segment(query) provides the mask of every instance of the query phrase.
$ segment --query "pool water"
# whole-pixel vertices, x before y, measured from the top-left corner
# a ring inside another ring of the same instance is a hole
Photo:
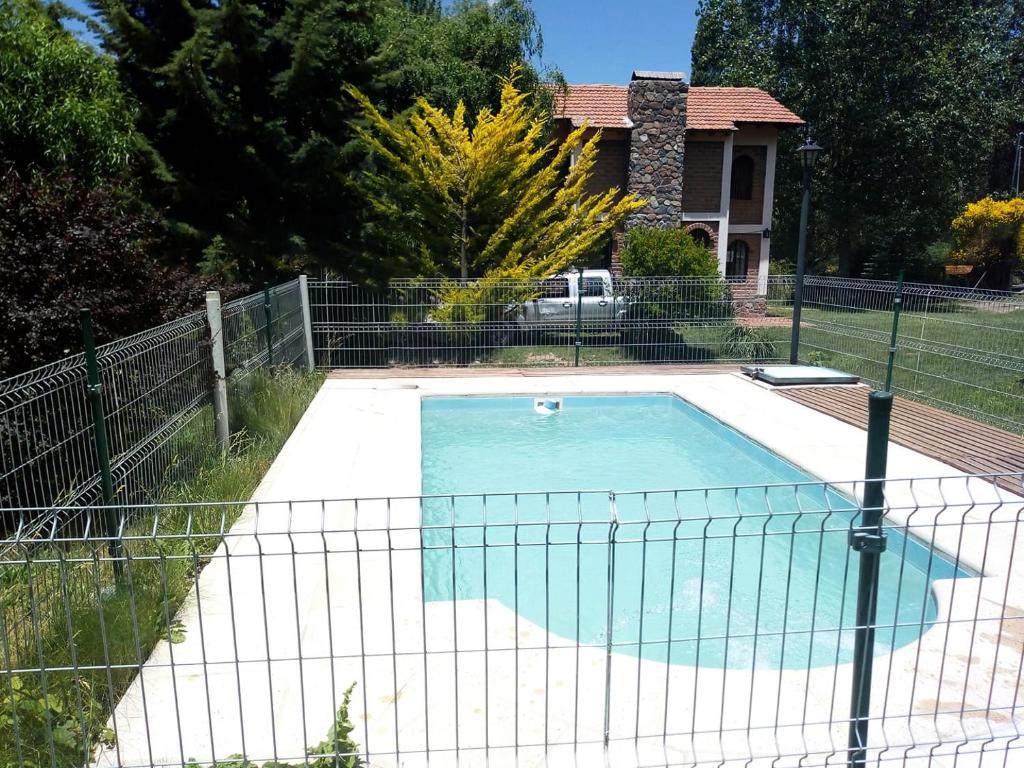
[[[560,397],[561,409],[539,414],[534,397],[425,398],[422,402],[422,494],[453,494],[423,503],[425,599],[434,600],[491,598],[568,641],[672,663],[723,668],[803,668],[851,661],[858,558],[848,547],[848,530],[859,520],[853,502],[818,483],[794,466],[680,399],[670,395]],[[916,540],[891,529],[882,564],[875,651],[883,654],[915,640],[936,617],[931,581],[968,575]],[[706,491],[636,493],[653,489],[718,488]],[[772,486],[735,490],[738,485]]]

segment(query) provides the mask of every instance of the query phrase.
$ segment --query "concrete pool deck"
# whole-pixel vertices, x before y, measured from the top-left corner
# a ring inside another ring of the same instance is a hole
[[[117,745],[97,757],[101,765],[180,765],[192,758],[203,764],[244,752],[250,759],[302,761],[304,746],[323,740],[343,691],[358,680],[352,703],[353,736],[375,765],[406,765],[433,764],[576,765],[603,762],[606,725],[611,765],[699,764],[755,758],[780,765],[844,764],[850,665],[799,670],[727,670],[670,665],[616,653],[583,648],[524,620],[495,600],[422,602],[417,501],[272,504],[280,501],[418,496],[420,489],[420,398],[432,395],[634,393],[674,393],[824,481],[840,483],[863,476],[864,431],[778,395],[735,373],[650,375],[606,372],[597,375],[328,379],[259,487],[250,505],[201,576],[198,587],[179,614],[185,628],[183,643],[160,643],[115,711]],[[934,765],[944,765],[942,754],[960,752],[955,765],[1003,765],[999,747],[1017,735],[1024,611],[1024,567],[1015,555],[1021,499],[980,480],[889,484],[892,522],[911,524],[915,532],[984,577],[936,583],[940,619],[919,641],[877,658],[872,707],[871,747],[893,746],[882,758],[896,759],[910,744],[908,765],[924,759],[941,738]],[[937,478],[962,474],[940,462],[898,445],[890,445],[890,478]]]

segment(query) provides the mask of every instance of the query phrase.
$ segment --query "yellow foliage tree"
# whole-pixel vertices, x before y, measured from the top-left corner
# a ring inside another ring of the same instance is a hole
[[[981,200],[968,204],[963,211],[952,223],[955,249],[952,253],[953,262],[982,267],[985,271],[984,283],[993,287],[1006,288],[1009,284],[1012,271],[1024,261],[1024,197],[1000,201],[987,196]]]
[[[586,127],[575,128],[563,142],[545,141],[546,115],[516,85],[516,72],[503,82],[499,111],[483,109],[471,129],[461,102],[450,116],[420,98],[409,116],[388,121],[355,87],[347,90],[360,106],[368,124],[356,130],[375,155],[377,169],[363,179],[374,208],[402,234],[411,255],[405,259],[423,274],[460,278],[462,293],[469,278],[483,278],[483,283],[534,278],[554,274],[583,259],[631,213],[646,203],[630,193],[620,197],[616,188],[595,196],[585,191],[596,160],[599,131],[586,138]]]

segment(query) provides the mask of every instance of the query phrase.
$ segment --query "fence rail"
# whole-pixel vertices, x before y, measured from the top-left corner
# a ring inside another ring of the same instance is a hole
[[[214,381],[207,314],[199,312],[96,348],[115,501],[126,505],[147,501],[167,484],[190,475],[215,447],[211,395]],[[85,354],[78,354],[0,382],[0,508],[62,508],[71,521],[85,507],[102,502],[100,466],[95,441],[95,423],[88,396]],[[223,336],[234,381],[240,381],[254,370],[269,366],[271,353],[275,364],[305,364],[307,355],[300,284],[297,280],[269,289],[269,312],[262,292],[223,305]],[[10,531],[17,522],[0,514],[0,531]]]
[[[855,621],[859,561],[850,537],[861,528],[862,481],[614,493],[592,491],[165,506],[128,510],[119,540],[124,578],[114,582],[108,538],[89,529],[71,536],[53,524],[48,537],[12,535],[0,567],[0,583],[28,588],[41,579],[68,585],[61,603],[33,614],[27,638],[1,624],[7,721],[0,718],[0,751],[11,765],[181,766],[286,764],[332,766],[348,755],[377,766],[422,764],[785,765],[848,765],[856,748],[867,747],[867,762],[930,766],[1015,764],[1021,742],[1024,592],[1018,553],[1022,499],[981,478],[957,477],[886,482],[886,546],[873,595],[878,615],[870,626]],[[850,745],[853,641],[873,630],[874,674],[867,743]],[[53,704],[41,710],[10,705],[33,695]]]
[[[639,278],[619,280],[612,290],[565,293],[569,287],[549,280],[459,284],[445,279],[394,280],[385,290],[373,291],[346,281],[310,281],[313,344],[319,367],[466,366],[526,367],[704,362],[773,362],[789,360],[794,277],[770,276],[764,295],[757,295],[754,283],[734,285],[717,279]],[[896,393],[1020,433],[1024,428],[1024,295],[908,282],[904,286],[893,382]],[[800,362],[842,368],[877,386],[884,380],[897,286],[895,282],[808,276],[805,283],[799,355]]]

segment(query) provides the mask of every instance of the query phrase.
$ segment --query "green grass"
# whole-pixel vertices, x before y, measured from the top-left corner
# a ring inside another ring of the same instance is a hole
[[[179,502],[248,500],[322,383],[322,377],[281,370],[271,376],[258,372],[231,388],[232,442],[228,453],[213,452],[194,476],[165,490],[158,501],[172,506],[129,524],[126,556],[123,582],[117,583],[103,543],[33,549],[30,563],[0,563],[0,596],[4,667],[28,669],[67,667],[78,671],[29,672],[0,678],[0,766],[68,766],[89,764],[92,745],[113,737],[104,729],[109,713],[134,678],[133,669],[106,669],[110,665],[139,665],[161,638],[176,641],[182,631],[173,619],[211,553],[220,544],[219,529],[231,525],[242,507],[210,505],[186,509],[172,505]],[[148,534],[182,534],[188,529],[190,537],[158,538]],[[12,556],[23,561],[22,551]]]

